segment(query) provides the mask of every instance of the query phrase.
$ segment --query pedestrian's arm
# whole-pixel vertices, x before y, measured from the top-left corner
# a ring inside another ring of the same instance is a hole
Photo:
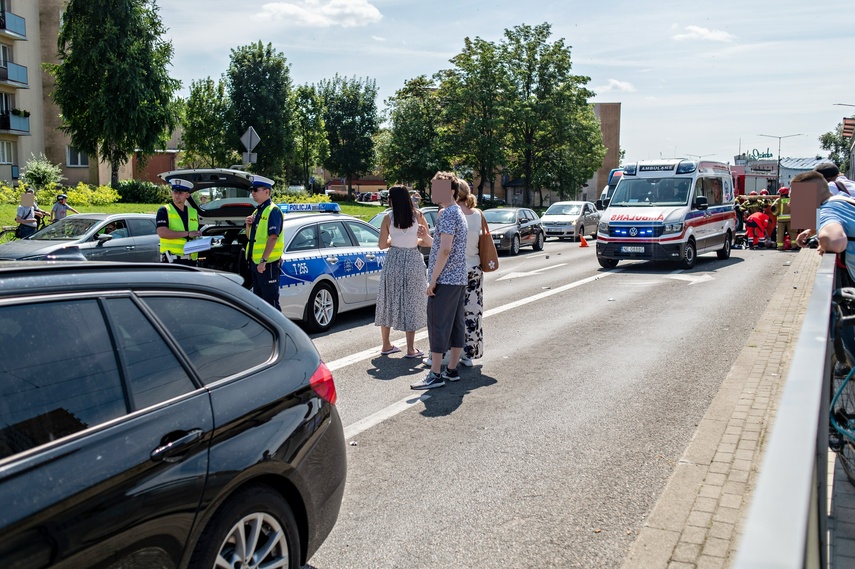
[[[428,296],[433,296],[437,281],[445,266],[450,255],[453,241],[453,234],[443,233],[440,236],[440,245],[428,286],[427,292]]]
[[[378,244],[379,249],[383,250],[389,248],[391,244],[390,233],[390,221],[388,216],[385,216],[381,223],[379,243]]]
[[[197,237],[201,235],[201,231],[184,231],[186,230],[179,231],[173,230],[167,227],[162,226],[157,228],[157,233],[160,238],[167,239],[175,239]]]
[[[430,231],[425,218],[423,214],[419,210],[418,215],[418,222],[422,229],[419,236],[419,244],[424,247],[431,247],[433,243],[433,238],[430,234]]]
[[[839,253],[845,251],[848,243],[847,237],[842,225],[838,222],[829,222],[819,230],[819,245],[820,249],[826,252]]]

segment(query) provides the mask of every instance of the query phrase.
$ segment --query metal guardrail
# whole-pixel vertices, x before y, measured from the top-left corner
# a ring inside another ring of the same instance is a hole
[[[776,417],[742,534],[733,569],[766,569],[827,568],[827,479],[829,404],[830,383],[833,370],[830,315],[832,292],[835,287],[834,255],[825,255],[821,260],[781,397]]]

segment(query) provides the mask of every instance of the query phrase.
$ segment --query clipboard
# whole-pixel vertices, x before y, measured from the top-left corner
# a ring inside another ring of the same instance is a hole
[[[210,250],[212,246],[213,237],[202,237],[189,240],[184,244],[184,254],[187,255]]]

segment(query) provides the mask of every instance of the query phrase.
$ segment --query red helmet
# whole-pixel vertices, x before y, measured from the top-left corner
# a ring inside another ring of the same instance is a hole
[[[755,191],[751,191],[749,195],[757,195],[759,194]]]
[[[778,194],[784,196],[788,196],[789,194],[789,188],[785,186],[783,186],[779,189]]]
[[[765,189],[764,189],[760,191],[760,195],[767,195],[770,193]]]

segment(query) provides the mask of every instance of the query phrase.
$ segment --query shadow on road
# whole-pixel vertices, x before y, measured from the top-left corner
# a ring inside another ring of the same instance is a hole
[[[420,413],[426,417],[438,417],[448,415],[457,410],[466,395],[477,389],[497,384],[497,380],[493,377],[481,374],[481,366],[477,365],[471,368],[460,367],[461,381],[452,383],[447,381],[444,387],[427,390],[431,397],[424,401],[425,409]]]

